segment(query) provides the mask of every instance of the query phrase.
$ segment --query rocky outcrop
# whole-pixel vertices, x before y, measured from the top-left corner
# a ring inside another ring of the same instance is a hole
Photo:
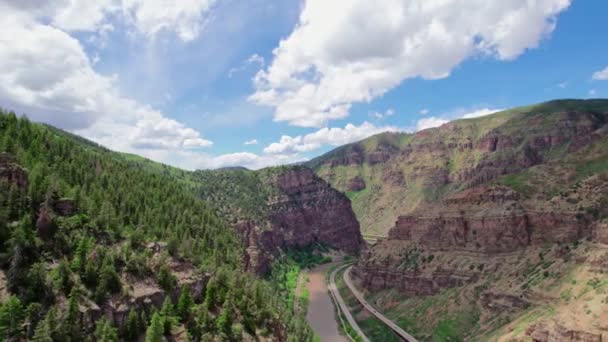
[[[350,253],[357,253],[363,243],[358,224],[347,197],[333,188],[307,168],[295,168],[280,173],[271,180],[272,187],[277,189],[276,193],[268,199],[265,219],[260,221],[250,220],[241,220],[234,226],[245,246],[245,264],[249,270],[259,273],[263,273],[269,270],[271,260],[278,251],[293,248],[304,247],[314,243],[320,243]]]
[[[557,322],[540,322],[529,327],[526,331],[526,335],[530,337],[534,342],[549,342],[558,341],[581,342],[600,342],[605,341],[603,334],[596,334],[580,330],[570,329],[563,325]]]
[[[390,145],[381,144],[374,150],[370,152],[367,157],[367,162],[372,165],[377,164],[384,163],[388,161],[392,156],[398,153],[398,149]]]
[[[357,176],[350,179],[348,184],[347,186],[347,190],[350,191],[358,191],[362,190],[366,188],[366,186],[365,182],[362,177],[358,176]]]
[[[38,236],[45,240],[50,238],[54,233],[55,229],[55,225],[53,221],[53,214],[51,210],[46,206],[42,206],[39,211],[38,217],[35,225],[37,232]]]
[[[531,305],[531,304],[520,296],[511,294],[496,293],[488,291],[481,294],[480,302],[483,307],[493,313],[498,314],[506,312],[517,312],[527,308]]]
[[[352,269],[353,276],[360,280],[365,289],[373,292],[388,289],[394,289],[407,296],[419,296],[432,295],[438,293],[441,289],[461,286],[477,279],[477,275],[473,272],[461,272],[454,270],[440,270],[430,273],[425,273],[418,271],[401,271],[372,264],[360,263]]]
[[[281,193],[277,196],[269,200],[269,220],[274,230],[282,233],[285,247],[297,246],[302,247],[314,242],[318,242],[353,254],[358,251],[362,242],[359,226],[347,197],[318,177],[309,169],[301,168],[280,174],[275,181]]]
[[[71,216],[75,214],[77,210],[77,208],[76,204],[74,200],[69,198],[61,198],[54,202],[54,211],[60,215],[61,216]]]
[[[511,252],[533,245],[539,245],[545,243],[566,243],[592,236],[593,232],[586,217],[577,212],[540,211],[527,209],[519,202],[517,193],[506,187],[491,186],[478,188],[463,192],[450,197],[438,205],[430,205],[413,214],[399,217],[394,228],[389,231],[389,239],[412,241],[429,249],[446,250],[457,250],[484,253],[500,253]]]
[[[344,148],[344,154],[337,158],[331,160],[331,167],[343,165],[361,165],[364,161],[364,154],[365,154],[364,150],[357,145],[349,146]]]
[[[384,172],[382,177],[382,181],[386,184],[387,184],[393,187],[400,187],[405,185],[405,178],[402,171],[389,169],[387,168]]]
[[[100,307],[92,301],[82,301],[79,308],[84,329],[94,330],[94,322],[104,316],[117,327],[121,328],[125,326],[129,312],[133,309],[140,314],[144,313],[150,315],[161,308],[168,295],[175,305],[185,285],[189,287],[190,295],[194,301],[200,302],[204,301],[205,288],[212,274],[198,272],[193,264],[173,258],[165,259],[160,257],[162,251],[166,252],[166,242],[151,242],[145,247],[151,252],[154,259],[160,260],[169,267],[177,282],[177,286],[168,291],[163,289],[152,279],[138,279],[123,273],[121,282],[125,285],[122,292],[112,297]],[[62,303],[66,306],[66,301],[63,297]]]
[[[598,222],[594,227],[594,240],[597,240],[596,241],[604,244],[608,244],[608,222]]]
[[[258,231],[261,229],[256,225],[254,221],[239,221],[234,227],[242,242],[245,247],[243,264],[246,269],[257,274],[262,274],[268,272],[270,269],[272,258],[272,252],[276,250],[278,246],[272,246],[272,251],[268,251],[263,247],[270,244],[267,242],[273,240],[267,236],[272,235],[272,231],[262,231],[259,235]],[[260,238],[260,234],[264,236],[264,240]]]
[[[0,180],[3,180],[18,187],[18,188],[25,189],[28,187],[28,178],[26,170],[16,163],[14,157],[7,153],[0,153]]]

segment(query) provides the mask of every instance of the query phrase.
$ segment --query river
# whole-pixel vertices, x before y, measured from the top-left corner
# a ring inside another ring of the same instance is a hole
[[[323,342],[344,342],[349,341],[339,333],[339,324],[336,320],[335,310],[328,290],[326,279],[326,274],[327,270],[338,263],[330,263],[318,266],[308,271],[308,277],[309,281],[307,285],[309,292],[309,301],[308,310],[306,318],[308,322],[316,334],[320,337]]]

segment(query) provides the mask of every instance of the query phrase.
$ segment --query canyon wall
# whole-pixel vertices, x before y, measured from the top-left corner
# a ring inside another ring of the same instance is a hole
[[[464,191],[448,197],[438,203],[425,206],[411,214],[399,217],[386,238],[370,249],[354,267],[353,273],[369,291],[373,291],[394,288],[407,295],[413,296],[437,294],[441,289],[459,286],[478,280],[482,270],[464,268],[446,263],[445,260],[463,258],[482,260],[487,257],[496,259],[519,252],[531,247],[540,247],[549,244],[567,244],[583,239],[591,239],[596,235],[592,217],[585,213],[532,208],[532,204],[522,200],[518,194],[510,188],[496,185],[480,187]],[[411,267],[402,267],[408,261]],[[431,254],[434,260],[427,259]],[[445,257],[441,261],[438,256]]]
[[[262,205],[266,206],[265,214],[262,220],[241,220],[235,224],[235,228],[241,237],[246,247],[245,263],[247,268],[257,273],[268,272],[273,255],[280,250],[305,247],[315,243],[319,243],[349,253],[357,253],[363,244],[358,222],[353,212],[348,198],[315,175],[310,169],[298,167],[281,172],[270,178],[270,186],[276,190]]]
[[[605,138],[608,128],[605,101],[557,101],[515,109],[480,118],[453,121],[436,128],[419,131],[415,133],[383,133],[355,143],[341,147],[307,163],[320,176],[340,191],[348,192],[353,200],[353,207],[364,233],[386,235],[398,217],[412,213],[420,206],[436,202],[453,193],[487,184],[506,175],[518,173],[533,167],[557,161]]]

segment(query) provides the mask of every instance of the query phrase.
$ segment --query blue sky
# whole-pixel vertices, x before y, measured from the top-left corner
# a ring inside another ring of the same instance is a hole
[[[23,1],[0,0],[0,10],[9,14],[0,31],[0,105],[84,136],[116,150],[139,154],[159,161],[189,169],[242,165],[253,168],[308,159],[341,145],[385,130],[410,131],[432,127],[460,117],[484,115],[497,110],[560,98],[608,98],[608,50],[605,21],[608,5],[604,0],[515,0],[500,2],[485,0],[384,0],[380,1],[262,0],[177,0],[169,5],[163,0]]]

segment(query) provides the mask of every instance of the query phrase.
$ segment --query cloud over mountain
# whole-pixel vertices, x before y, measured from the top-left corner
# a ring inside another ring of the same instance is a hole
[[[290,35],[281,41],[273,52],[273,59],[267,68],[259,71],[254,79],[255,91],[249,98],[255,103],[274,107],[274,121],[285,121],[292,125],[306,127],[322,127],[332,120],[346,118],[353,103],[371,101],[409,78],[438,79],[447,77],[456,66],[471,57],[481,55],[503,60],[515,59],[527,49],[537,47],[540,41],[554,30],[557,15],[570,5],[570,0],[506,1],[462,0],[435,0],[415,1],[393,0],[376,1],[354,0],[334,1],[306,0],[298,24]]]

